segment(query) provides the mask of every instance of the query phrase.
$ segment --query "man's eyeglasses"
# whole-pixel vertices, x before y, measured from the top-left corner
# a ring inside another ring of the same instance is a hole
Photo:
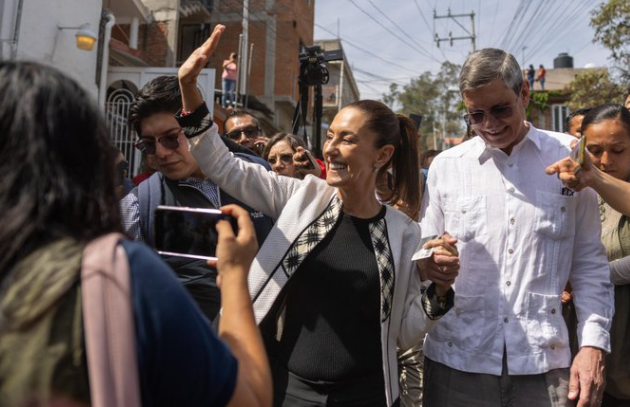
[[[510,117],[514,114],[514,107],[518,101],[520,97],[521,89],[516,92],[517,96],[516,99],[512,104],[504,106],[494,107],[490,110],[489,115],[493,117],[496,120],[506,119]],[[486,117],[486,112],[482,111],[477,111],[479,112],[474,112],[464,115],[464,119],[467,125],[471,126],[474,125],[482,124]]]
[[[273,156],[269,157],[267,161],[272,165],[275,165],[279,158],[282,163],[286,165],[292,165],[293,163],[293,154],[289,153],[283,153],[285,154],[281,154],[278,156]]]
[[[241,129],[235,129],[230,132],[224,133],[224,136],[229,138],[234,141],[240,140],[241,134],[245,134],[245,138],[254,138],[259,135],[261,129],[256,126],[248,126]]]
[[[509,105],[508,106],[496,107],[491,109],[489,113],[493,118],[497,120],[506,119],[513,115],[513,107]],[[471,113],[464,115],[464,119],[467,125],[477,125],[483,123],[486,117],[486,113],[482,111],[483,112],[477,112]]]
[[[140,136],[141,140],[136,143],[135,146],[138,149],[144,154],[149,155],[156,155],[156,142],[158,142],[164,147],[171,150],[175,150],[179,147],[179,143],[178,136],[182,131],[182,127],[170,133],[154,138],[150,136]]]

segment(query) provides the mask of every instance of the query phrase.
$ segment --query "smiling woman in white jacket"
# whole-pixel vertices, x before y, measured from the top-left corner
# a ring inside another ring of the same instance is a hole
[[[336,116],[328,131],[323,149],[327,168],[327,181],[309,175],[304,180],[282,177],[233,157],[225,147],[196,88],[196,77],[215,47],[223,27],[218,26],[209,40],[197,50],[180,69],[179,75],[184,108],[177,118],[190,142],[192,152],[204,174],[228,193],[278,221],[261,248],[250,270],[249,287],[253,299],[256,319],[261,326],[274,376],[274,397],[276,406],[325,405],[332,399],[341,405],[389,406],[398,404],[398,379],[396,347],[406,349],[417,343],[439,318],[453,305],[453,292],[448,283],[423,290],[416,265],[411,258],[420,241],[419,225],[404,214],[376,200],[375,185],[377,173],[391,166],[394,173],[394,193],[389,202],[405,201],[409,206],[419,205],[417,149],[415,128],[407,118],[397,115],[381,102],[363,101],[348,105]],[[445,260],[443,268],[457,268],[457,258],[448,244],[436,239],[432,244]]]

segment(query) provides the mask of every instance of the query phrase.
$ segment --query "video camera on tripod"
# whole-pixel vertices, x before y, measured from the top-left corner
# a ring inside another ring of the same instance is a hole
[[[306,121],[308,106],[308,89],[311,85],[315,87],[315,102],[314,107],[315,129],[315,137],[313,149],[315,155],[321,158],[320,144],[321,136],[321,121],[323,104],[322,93],[322,85],[328,83],[329,79],[329,72],[326,62],[332,61],[343,60],[343,54],[342,50],[335,50],[322,52],[320,46],[315,45],[313,46],[305,47],[305,52],[299,54],[300,69],[299,78],[299,100],[293,118],[293,134],[298,134],[300,126],[303,126],[306,137]]]

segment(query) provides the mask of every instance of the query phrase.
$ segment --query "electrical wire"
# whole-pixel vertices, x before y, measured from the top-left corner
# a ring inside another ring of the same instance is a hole
[[[383,28],[390,34],[408,46],[415,51],[426,57],[439,63],[442,63],[432,55],[418,48],[411,43],[406,40],[395,33],[383,24],[377,19],[365,10],[356,4],[355,0],[347,0],[352,4],[369,18],[375,22]]]
[[[376,54],[362,47],[357,45],[352,42],[345,39],[341,39],[345,44],[357,49],[361,50],[369,55],[388,64],[399,68],[403,70],[417,74],[418,72],[417,70],[413,70],[391,61],[387,60]],[[336,36],[336,34],[322,26],[316,23],[315,22],[315,26]]]

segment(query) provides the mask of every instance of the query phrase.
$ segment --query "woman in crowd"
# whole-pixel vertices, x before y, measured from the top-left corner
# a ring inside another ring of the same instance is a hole
[[[602,222],[602,241],[607,251],[610,264],[611,280],[615,286],[615,311],[610,332],[611,338],[611,352],[606,359],[606,386],[602,406],[607,407],[626,406],[630,401],[630,219],[617,211],[600,198],[600,214]],[[586,145],[595,167],[619,180],[630,181],[630,113],[624,106],[608,104],[596,107],[585,116],[581,130],[587,141]]]
[[[580,165],[569,156],[547,167],[546,172],[550,175],[556,174],[566,187],[576,191],[580,191],[584,188],[589,187],[593,188],[606,203],[616,210],[627,216],[630,216],[630,183],[624,180],[615,177],[593,165],[588,153],[585,157],[584,163]]]
[[[272,168],[277,174],[295,178],[303,179],[306,175],[310,174],[325,179],[325,172],[323,163],[319,160],[314,158],[310,152],[306,149],[306,145],[302,139],[294,135],[287,133],[277,133],[268,142],[263,152],[263,158],[268,161]]]
[[[258,253],[250,271],[249,284],[257,320],[261,325],[274,376],[274,403],[278,406],[393,406],[399,396],[396,345],[405,350],[420,341],[425,333],[452,305],[453,293],[450,288],[459,267],[453,239],[435,239],[429,245],[437,250],[432,257],[421,262],[421,270],[440,267],[448,280],[432,285],[422,294],[418,270],[411,258],[420,241],[419,226],[404,214],[378,202],[375,187],[377,174],[391,165],[394,177],[394,193],[389,202],[403,200],[418,211],[420,204],[415,128],[407,118],[395,115],[384,103],[364,101],[351,104],[340,111],[332,122],[323,148],[327,171],[326,183],[314,176],[301,180],[277,175],[235,159],[224,146],[197,89],[197,77],[211,55],[224,28],[218,24],[209,40],[194,52],[179,70],[184,110],[177,116],[190,143],[192,152],[205,175],[229,193],[278,221]]]
[[[223,61],[222,68],[223,66],[222,77],[222,107],[226,108],[235,105],[236,102],[235,97],[236,86],[238,71],[236,57],[237,59],[237,54],[233,52],[229,54],[229,59]]]
[[[0,208],[0,387],[0,406],[52,405],[57,401],[66,405],[89,405],[91,387],[83,333],[81,263],[85,245],[97,238],[121,230],[115,186],[115,166],[117,151],[110,144],[104,120],[88,94],[75,82],[54,69],[33,63],[0,61],[0,127],[4,131],[0,140]],[[206,320],[167,267],[152,250],[140,243],[123,240],[119,242],[129,262],[140,398],[142,406],[267,406],[271,404],[270,375],[260,334],[255,324],[247,287],[247,269],[257,249],[253,229],[240,208],[232,208],[241,228],[238,237],[230,236],[231,227],[222,224],[224,243],[217,249],[223,261],[218,266],[222,280],[224,311],[219,332],[233,353],[215,336]]]

